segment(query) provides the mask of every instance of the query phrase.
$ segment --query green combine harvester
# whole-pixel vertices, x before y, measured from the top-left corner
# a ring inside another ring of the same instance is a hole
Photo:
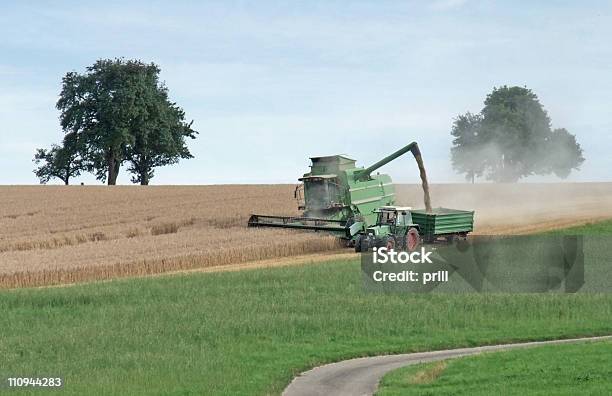
[[[248,222],[249,227],[275,227],[329,232],[354,244],[371,226],[375,226],[379,217],[379,209],[383,207],[392,207],[395,203],[395,192],[391,177],[385,174],[371,174],[376,170],[410,151],[418,163],[424,191],[425,210],[419,211],[425,214],[423,219],[416,214],[416,218],[423,221],[417,228],[428,233],[418,236],[428,241],[435,239],[434,236],[443,236],[435,225],[444,217],[452,214],[452,209],[431,209],[426,175],[420,151],[417,142],[413,142],[366,168],[356,166],[355,160],[342,155],[319,157],[312,157],[311,170],[298,180],[303,183],[296,188],[294,195],[298,203],[298,208],[303,211],[303,216],[293,217],[252,214]],[[464,224],[461,233],[473,231],[473,211],[472,214],[470,224]],[[433,222],[434,226],[429,225]]]

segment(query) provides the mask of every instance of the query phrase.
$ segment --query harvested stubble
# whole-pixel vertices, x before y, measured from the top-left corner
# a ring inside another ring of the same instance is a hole
[[[286,185],[271,186],[135,187],[54,186],[18,187],[0,187],[0,200],[4,203],[0,210],[0,288],[22,287],[66,283],[147,274],[228,264],[330,250],[340,247],[336,239],[320,233],[303,233],[285,230],[247,229],[246,224],[249,214],[253,212],[296,215],[295,202],[291,199],[294,186]]]

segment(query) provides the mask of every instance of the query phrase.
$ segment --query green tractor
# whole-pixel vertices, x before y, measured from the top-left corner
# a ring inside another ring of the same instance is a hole
[[[404,250],[411,251],[415,250],[422,240],[419,233],[420,226],[412,221],[411,207],[387,206],[383,206],[374,210],[377,215],[377,219],[375,224],[368,227],[355,238],[355,252],[367,251],[374,247],[385,247],[389,250]]]

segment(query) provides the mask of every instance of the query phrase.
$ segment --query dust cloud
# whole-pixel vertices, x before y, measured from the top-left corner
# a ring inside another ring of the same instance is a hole
[[[612,218],[612,183],[479,183],[475,184],[430,184],[430,192],[437,206],[458,209],[475,210],[475,234],[515,234],[562,227]],[[396,184],[396,200],[398,204],[421,208],[421,186],[417,184]]]

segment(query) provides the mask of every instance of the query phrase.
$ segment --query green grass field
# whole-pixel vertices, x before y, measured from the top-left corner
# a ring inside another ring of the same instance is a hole
[[[551,233],[570,234],[593,235],[601,235],[612,234],[612,220],[601,221],[603,222],[590,223],[580,226],[567,228],[551,231]]]
[[[535,395],[610,395],[612,384],[612,342],[598,342],[567,345],[549,346],[503,352],[491,353],[423,365],[409,366],[395,371],[385,376],[381,382],[377,396],[441,395],[487,395],[496,394],[512,396]]]
[[[61,288],[27,289],[0,292],[0,374],[2,381],[11,376],[61,376],[65,378],[64,394],[137,394],[193,395],[279,394],[296,374],[319,364],[359,356],[418,351],[504,342],[612,333],[612,296],[602,294],[582,295],[551,294],[529,295],[384,295],[363,293],[359,264],[356,260],[295,267],[119,280]]]

